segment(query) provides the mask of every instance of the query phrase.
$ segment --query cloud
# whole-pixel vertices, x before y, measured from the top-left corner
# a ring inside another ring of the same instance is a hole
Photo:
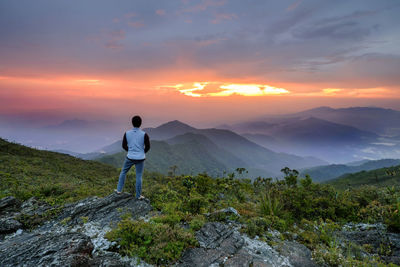
[[[370,85],[377,86],[393,86],[398,87],[400,84],[400,77],[399,73],[400,67],[400,55],[387,54],[377,53],[369,53],[359,56],[355,57],[350,61],[346,64],[341,67],[338,71],[338,76],[340,75],[345,80],[353,78],[359,80],[359,83],[365,84],[366,86]]]
[[[155,12],[157,15],[162,16],[166,14],[166,11],[162,9],[157,9]]]
[[[113,50],[120,50],[124,48],[124,44],[123,46],[122,44],[112,41],[108,42],[105,45],[105,47]]]
[[[154,76],[162,83],[184,84],[196,81],[222,81],[232,84],[271,84],[279,88],[285,88],[293,93],[324,88],[381,88],[399,86],[398,64],[399,47],[398,40],[398,7],[385,9],[387,3],[382,1],[366,0],[351,2],[343,0],[331,1],[310,0],[306,1],[245,1],[233,0],[149,1],[144,2],[139,0],[111,2],[100,0],[96,2],[96,12],[91,12],[94,1],[85,1],[68,8],[62,8],[66,2],[59,0],[45,6],[42,2],[19,5],[13,1],[8,1],[0,11],[0,32],[2,36],[0,43],[0,72],[2,76],[25,74],[49,77],[60,75],[73,75],[80,74],[90,77],[140,77],[144,89],[153,86]],[[203,90],[211,90],[213,85],[209,84]],[[379,24],[379,30],[373,27]]]
[[[368,98],[372,99],[385,98],[393,97],[391,98],[400,98],[397,91],[392,89],[380,87],[374,88],[325,88],[319,91],[312,92],[298,93],[293,94],[297,96],[320,97],[324,97],[345,98]]]
[[[202,47],[218,44],[228,39],[223,35],[225,34],[207,34],[209,35],[199,36],[195,37],[194,40],[195,45]]]
[[[328,38],[331,39],[345,39],[360,40],[368,36],[371,32],[370,28],[362,28],[358,23],[354,22],[340,22],[336,23],[332,23],[327,25],[320,25],[316,24],[314,25],[310,25],[306,27],[299,28],[292,31],[294,37],[302,39]]]
[[[122,30],[115,30],[110,32],[110,35],[114,38],[120,40],[125,39],[126,33],[125,31],[121,29]]]
[[[324,18],[317,21],[317,24],[327,24],[331,23],[342,22],[346,20],[352,20],[361,18],[366,17],[372,16],[377,14],[381,11],[375,10],[367,10],[361,11],[363,10],[359,10],[352,12],[352,13],[340,16],[336,16],[332,17]]]
[[[124,17],[127,19],[129,19],[137,16],[137,13],[131,12],[129,13],[124,14]]]
[[[232,13],[231,14],[227,13],[219,13],[217,14],[216,14],[214,19],[211,20],[211,23],[216,24],[217,24],[225,20],[229,20],[236,19],[237,17],[237,15]]]
[[[121,42],[122,41],[126,38],[126,33],[125,31],[121,29],[122,30],[114,30],[105,34],[107,36],[103,37],[106,39],[105,47],[109,49],[116,50],[120,50],[125,47],[124,46]]]
[[[332,88],[326,88],[322,90],[323,94],[328,95],[339,95],[337,94],[343,91],[343,89],[333,88]]]
[[[134,28],[141,28],[145,26],[145,24],[143,22],[139,21],[133,21],[135,22],[130,21],[129,23],[128,21],[128,25]]]
[[[188,7],[183,8],[181,11],[183,13],[192,13],[201,12],[206,10],[211,7],[215,7],[224,6],[227,2],[227,0],[201,0],[199,4]]]
[[[294,10],[301,4],[302,0],[297,0],[297,1],[293,3],[289,6],[287,7],[287,11],[292,11]]]
[[[257,84],[242,84],[232,83],[210,82],[196,82],[192,84],[180,84],[169,86],[163,86],[166,87],[173,88],[183,94],[187,96],[196,97],[224,97],[233,95],[248,96],[255,96],[278,95],[286,94],[290,93],[288,90],[281,88],[274,87],[269,85]]]
[[[281,18],[279,15],[278,19],[268,25],[265,31],[267,35],[276,34],[281,34],[289,30],[293,27],[306,20],[310,19],[316,11],[322,7],[319,5],[315,5],[313,6],[305,6],[302,8],[296,9],[295,12],[291,12],[290,14],[283,15]]]

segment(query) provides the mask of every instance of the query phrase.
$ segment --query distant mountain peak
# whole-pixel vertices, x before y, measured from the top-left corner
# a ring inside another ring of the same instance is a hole
[[[359,111],[382,111],[397,112],[399,111],[388,108],[385,108],[373,106],[357,106],[359,107],[355,107],[339,108],[335,110],[340,110]]]
[[[319,107],[307,110],[308,111],[331,111],[335,109],[328,106],[322,106],[320,107]]]
[[[69,119],[65,120],[58,124],[51,125],[45,126],[42,128],[49,130],[67,130],[86,129],[96,129],[100,128],[102,129],[109,128],[112,124],[112,123],[108,121],[98,120],[92,121],[81,119],[73,118],[75,119]]]
[[[170,121],[159,126],[156,128],[178,128],[191,130],[195,130],[195,128],[178,120],[172,120],[174,121]]]

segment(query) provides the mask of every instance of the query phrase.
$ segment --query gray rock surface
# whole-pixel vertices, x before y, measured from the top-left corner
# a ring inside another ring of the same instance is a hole
[[[88,236],[78,233],[70,233],[56,234],[48,233],[43,235],[39,233],[26,233],[0,243],[0,266],[89,266],[91,259],[91,252],[93,249],[93,245]]]
[[[46,203],[47,202],[40,201],[34,197],[32,197],[29,199],[23,203],[22,202],[20,213],[23,214],[31,216],[35,215],[35,214],[40,216],[44,214],[48,211],[54,208],[58,208],[57,207],[53,207]]]
[[[131,194],[125,193],[120,194],[112,194],[104,198],[92,197],[83,200],[66,206],[63,211],[57,219],[58,222],[67,219],[65,221],[68,226],[79,224],[86,220],[93,223],[97,223],[103,226],[108,226],[121,220],[121,215],[128,213],[134,218],[137,218],[145,215],[151,211],[152,209],[148,199],[142,200],[136,200]]]
[[[196,238],[202,248],[212,249],[219,248],[225,251],[230,254],[233,254],[239,249],[243,246],[244,242],[243,238],[239,234],[229,227],[224,224],[216,222],[208,223],[203,226],[196,234]]]
[[[311,259],[311,252],[305,247],[299,244],[292,242],[297,248],[291,254],[288,247],[291,243],[286,243],[286,255],[280,255],[277,251],[266,243],[259,240],[252,239],[246,236],[241,234],[236,230],[225,224],[217,222],[207,223],[196,233],[196,237],[200,244],[200,248],[193,248],[186,250],[180,260],[178,266],[261,266],[266,266],[270,267],[277,266],[318,266]],[[299,255],[293,254],[299,251]],[[304,263],[310,265],[299,265]]]
[[[22,224],[18,221],[12,218],[1,218],[0,221],[0,234],[7,234],[12,233],[16,231],[21,228],[22,228]]]
[[[350,227],[345,227],[338,235],[341,240],[345,243],[345,242],[349,241],[356,244],[361,246],[365,245],[369,245],[371,249],[371,253],[380,255],[383,260],[388,263],[392,263],[400,265],[400,234],[394,233],[388,233],[385,228],[382,224],[357,224]]]
[[[291,241],[285,241],[273,247],[280,253],[280,255],[288,257],[289,261],[293,267],[302,267],[304,266],[313,267],[319,266],[314,262],[312,261],[312,257],[311,252],[307,247],[299,243]]]
[[[33,227],[40,224],[48,219],[46,213],[50,211],[59,208],[57,207],[53,207],[44,202],[40,201],[33,197],[29,199],[23,203],[13,197],[6,197],[0,200],[1,205],[0,212],[0,239],[3,239],[4,235],[15,232],[19,229]]]
[[[122,258],[118,253],[106,251],[112,244],[104,238],[105,233],[109,231],[111,227],[121,220],[121,215],[128,213],[134,218],[147,215],[152,209],[148,200],[136,200],[131,194],[112,194],[104,198],[92,197],[66,206],[54,220],[47,222],[30,232],[20,230],[16,231],[20,225],[18,221],[13,220],[11,216],[22,214],[36,216],[44,213],[51,208],[33,198],[20,205],[20,211],[0,216],[0,230],[16,233],[6,236],[0,243],[0,266],[4,267],[11,266],[128,266],[137,266],[137,258]]]
[[[21,202],[14,197],[10,196],[8,197],[7,197],[0,199],[0,214],[11,211],[16,211],[20,208],[21,204]]]

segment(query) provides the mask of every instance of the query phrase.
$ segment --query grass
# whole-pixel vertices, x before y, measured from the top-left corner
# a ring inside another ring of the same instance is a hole
[[[0,138],[0,198],[11,195],[23,200],[27,199],[34,196],[51,204],[62,204],[68,202],[72,202],[87,197],[95,195],[100,196],[105,196],[111,192],[116,185],[118,177],[118,170],[111,166],[97,162],[91,161],[86,161],[63,154],[29,148],[18,144],[10,143]]]

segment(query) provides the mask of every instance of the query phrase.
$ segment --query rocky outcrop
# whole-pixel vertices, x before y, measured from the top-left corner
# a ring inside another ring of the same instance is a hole
[[[121,220],[122,216],[128,214],[133,218],[148,216],[152,208],[148,200],[138,201],[130,194],[112,194],[104,198],[91,197],[78,202],[61,207],[55,208],[32,198],[22,204],[12,198],[0,200],[2,211],[0,232],[8,234],[0,244],[0,266],[128,266],[138,266],[138,262],[136,258],[122,257],[111,250],[115,248],[115,244],[105,239],[104,235]],[[242,234],[231,225],[219,222],[207,223],[195,234],[200,247],[188,249],[176,265],[183,266],[216,266],[222,264],[226,266],[301,266],[295,263],[303,263],[313,267],[309,251],[300,244],[291,244],[287,243],[281,253],[264,242],[250,238]],[[17,219],[29,220],[29,215],[33,218],[45,218],[49,212],[53,215],[50,221],[36,226],[34,230],[22,229],[26,226]],[[240,216],[234,209],[219,210],[217,214],[227,214],[227,216]],[[139,266],[148,266],[148,264],[141,262]],[[297,253],[290,249],[291,246],[296,248]]]
[[[6,197],[2,199],[0,199],[0,241],[5,234],[9,234],[14,232],[21,228],[22,228],[22,224],[18,221],[15,219],[15,215],[18,210],[19,210],[21,206],[21,202],[15,198],[11,196],[10,197]]]
[[[7,197],[6,197],[0,200],[0,214],[3,214],[7,212],[14,211],[18,211],[21,205],[21,202],[15,198],[11,196]]]
[[[338,233],[338,237],[344,242],[351,242],[360,246],[367,246],[369,249],[369,253],[372,254],[378,255],[387,263],[392,263],[400,265],[400,235],[395,233],[391,233],[387,232],[386,227],[381,224],[348,224],[342,231]]]
[[[147,215],[152,209],[148,200],[136,200],[131,194],[112,194],[104,198],[93,197],[68,205],[63,208],[58,207],[51,220],[39,226],[31,231],[23,229],[24,225],[20,223],[17,219],[29,220],[29,216],[36,218],[42,218],[55,208],[47,205],[33,198],[21,204],[11,198],[0,200],[0,203],[9,203],[3,205],[2,214],[0,218],[0,233],[14,233],[5,237],[0,243],[0,266],[111,266],[129,266],[136,265],[137,259],[122,258],[119,254],[106,250],[113,244],[104,238],[105,233],[109,231],[111,227],[121,220],[121,216],[127,214],[135,218]]]
[[[29,229],[34,228],[48,220],[55,212],[59,207],[53,207],[44,202],[38,201],[34,196],[23,203],[13,197],[7,197],[0,200],[0,241],[7,234],[13,233],[20,229]]]
[[[280,243],[273,247],[283,256],[288,257],[289,261],[293,267],[305,267],[303,266],[311,267],[315,267],[319,266],[310,258],[312,257],[311,252],[307,247],[299,243],[291,241],[285,241]]]
[[[16,232],[17,230],[22,228],[23,227],[21,223],[13,218],[8,217],[0,219],[0,235],[8,234]]]
[[[52,233],[48,233],[43,235],[39,233],[24,233],[4,242],[0,244],[0,265],[3,266],[64,266],[88,266],[91,260],[93,245],[88,236],[80,233],[64,233],[60,234]]]
[[[133,196],[127,193],[121,194],[112,194],[104,198],[92,197],[81,201],[77,203],[67,205],[63,210],[61,214],[57,219],[57,221],[64,221],[66,225],[71,226],[77,225],[85,221],[98,224],[101,226],[106,226],[115,225],[115,223],[121,220],[121,215],[128,214],[134,219],[148,214],[152,209],[148,199],[145,199],[140,201],[136,200]]]
[[[289,248],[285,247],[285,251],[286,255],[279,253],[265,242],[253,239],[241,234],[236,230],[229,226],[218,222],[206,223],[195,235],[200,244],[199,248],[188,249],[183,255],[178,266],[269,266],[317,266],[311,259],[311,252],[305,247],[292,241],[298,247],[292,254]],[[301,252],[295,255],[295,251]],[[291,245],[287,242],[286,246]]]
[[[112,194],[104,198],[92,197],[61,207],[53,207],[34,198],[28,200],[22,203],[11,196],[0,200],[0,262],[0,266],[130,266],[151,266],[135,258],[122,257],[114,251],[117,245],[107,240],[104,235],[121,220],[123,216],[128,215],[133,218],[147,218],[153,214],[149,200],[136,200],[131,194]],[[241,216],[232,207],[206,215],[222,219],[223,222],[207,222],[195,235],[200,247],[187,249],[175,266],[295,266],[319,266],[311,259],[311,251],[305,246],[294,241],[282,241],[274,235],[271,245],[257,238],[253,239],[239,231],[241,225],[237,219]],[[345,246],[349,242],[362,246],[369,245],[370,252],[366,253],[365,257],[379,256],[388,263],[400,264],[400,234],[388,233],[383,225],[350,224],[337,234],[338,240]]]

